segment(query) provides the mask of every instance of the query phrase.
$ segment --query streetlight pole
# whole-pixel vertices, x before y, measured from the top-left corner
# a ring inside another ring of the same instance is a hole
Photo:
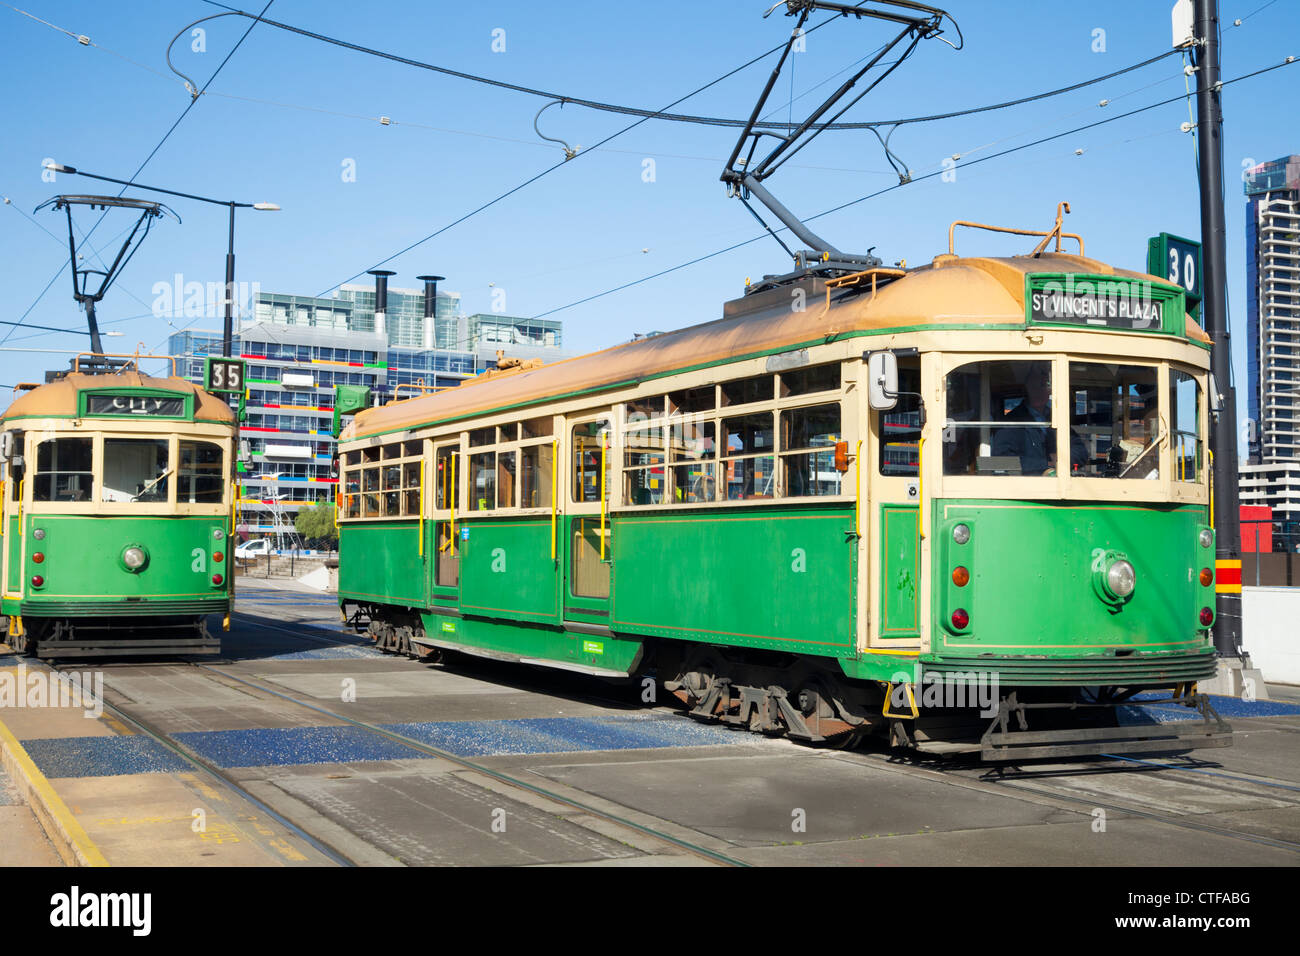
[[[79,175],[98,180],[227,207],[229,211],[228,246],[226,261],[223,337],[223,356],[228,357],[232,354],[233,322],[233,306],[235,295],[235,266],[234,243],[235,209],[240,208],[250,208],[260,211],[278,211],[282,207],[273,203],[243,203],[226,200],[219,200],[188,193],[90,173],[68,166],[52,162],[44,164],[46,168],[56,172]]]

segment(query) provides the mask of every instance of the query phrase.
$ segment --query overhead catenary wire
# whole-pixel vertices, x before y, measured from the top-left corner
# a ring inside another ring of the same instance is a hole
[[[185,108],[135,171],[128,179],[133,180],[141,173],[183,121],[198,100],[194,98]],[[204,85],[204,91],[213,82],[246,39],[256,25],[256,20],[245,31],[213,72]],[[20,322],[33,311],[68,266],[65,262],[47,284],[38,296],[23,314]],[[84,234],[83,241],[87,241],[109,213],[106,208],[90,229]],[[3,338],[0,338],[0,345],[4,344],[14,332],[16,328],[10,328]],[[262,10],[263,15],[275,1],[268,0]],[[128,187],[123,186],[117,195],[122,196]],[[53,27],[61,32],[72,34],[62,28]],[[18,10],[6,3],[11,9]],[[24,12],[24,16],[32,16]],[[38,21],[44,23],[47,21]]]
[[[764,233],[670,267],[531,316],[534,320],[543,318],[676,272],[767,238]],[[1045,137],[955,165],[952,169],[964,169],[1058,139],[1136,115],[1184,99],[1181,94],[1130,111]],[[913,178],[907,182],[899,182],[858,198],[827,209],[808,217],[804,221],[814,221],[901,188],[942,175],[948,169],[939,169]],[[1295,56],[1289,56],[1281,62],[1221,82],[1222,87],[1292,65],[1298,61]]]

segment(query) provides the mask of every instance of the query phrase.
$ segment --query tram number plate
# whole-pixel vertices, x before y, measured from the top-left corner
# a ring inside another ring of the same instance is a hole
[[[210,357],[207,364],[206,373],[205,389],[211,392],[225,392],[238,393],[244,390],[244,372],[245,364],[242,359],[219,359]]]
[[[146,417],[183,417],[185,413],[184,397],[166,397],[138,395],[89,394],[87,398],[87,415],[130,415]]]
[[[1032,323],[1063,323],[1137,330],[1161,330],[1163,309],[1160,301],[1146,294],[1141,286],[1124,284],[1086,283],[1067,284],[1048,282],[1031,290],[1029,316]]]

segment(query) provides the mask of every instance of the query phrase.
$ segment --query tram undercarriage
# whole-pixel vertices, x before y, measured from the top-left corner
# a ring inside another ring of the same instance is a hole
[[[894,748],[932,756],[976,755],[988,763],[1140,752],[1149,753],[1231,746],[1231,728],[1191,683],[1171,687],[1092,688],[1090,697],[1077,688],[1007,687],[984,706],[924,707],[912,685],[847,680],[833,663],[809,658],[674,641],[658,643],[648,660],[664,689],[696,720],[834,749],[852,749],[871,737]],[[439,661],[442,652],[427,638],[419,615],[412,609],[359,603],[344,617],[347,625],[368,636],[381,651],[428,661]],[[1194,710],[1201,719],[1169,719],[1172,706]],[[1121,723],[1121,708],[1126,708],[1133,722]]]
[[[7,619],[5,640],[16,653],[46,659],[134,656],[218,654],[221,649],[221,638],[208,629],[206,616],[67,618],[45,618],[26,616]]]

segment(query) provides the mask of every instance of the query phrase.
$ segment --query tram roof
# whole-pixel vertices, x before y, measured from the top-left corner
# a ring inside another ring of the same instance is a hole
[[[342,441],[409,429],[568,396],[631,385],[655,376],[825,343],[830,335],[841,338],[917,328],[1022,326],[1025,321],[1024,291],[1026,273],[1068,273],[1134,278],[1169,286],[1165,278],[1116,268],[1097,260],[1059,252],[1041,255],[1000,258],[943,256],[879,287],[875,294],[843,295],[826,309],[823,295],[809,294],[804,311],[791,310],[789,288],[779,287],[770,307],[747,308],[747,300],[738,300],[740,308],[723,318],[542,366],[486,374],[435,394],[359,412],[342,433]],[[1210,338],[1189,316],[1186,320],[1186,339],[1208,346]]]
[[[235,413],[225,402],[184,379],[177,377],[158,378],[144,375],[132,369],[109,374],[70,373],[59,380],[41,385],[21,395],[0,415],[0,419],[77,417],[79,413],[78,394],[84,390],[103,390],[143,388],[195,395],[193,420],[234,425]]]

